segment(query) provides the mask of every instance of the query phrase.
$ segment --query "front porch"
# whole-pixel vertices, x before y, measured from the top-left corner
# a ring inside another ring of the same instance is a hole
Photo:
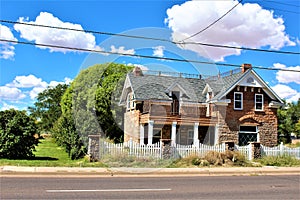
[[[218,130],[216,124],[211,124],[205,123],[202,124],[198,122],[190,123],[185,123],[174,121],[170,123],[160,123],[153,120],[149,120],[148,123],[140,124],[140,128],[138,141],[141,145],[146,144],[151,145],[159,142],[168,143],[172,146],[176,146],[176,144],[185,145],[190,145],[199,146],[199,143],[209,145],[215,145],[219,144],[218,137]]]

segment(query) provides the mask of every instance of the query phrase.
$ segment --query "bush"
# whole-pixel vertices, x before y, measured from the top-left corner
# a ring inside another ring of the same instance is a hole
[[[35,145],[39,144],[38,143],[38,139],[35,138],[37,127],[33,119],[27,115],[25,111],[20,111],[12,109],[10,110],[0,111],[0,158],[18,159],[23,158],[34,157],[33,151],[35,150]]]
[[[208,163],[212,165],[218,166],[219,165],[228,165],[233,166],[231,165],[238,166],[243,166],[248,165],[247,158],[246,160],[245,156],[236,151],[230,151],[228,150],[224,152],[219,152],[211,151],[207,153],[204,157],[204,160],[207,160]]]

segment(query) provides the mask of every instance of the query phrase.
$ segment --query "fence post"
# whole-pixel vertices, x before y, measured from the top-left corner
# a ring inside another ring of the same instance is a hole
[[[100,158],[100,135],[88,135],[89,140],[88,149],[88,153],[90,161],[91,162],[98,161]]]
[[[130,136],[129,143],[129,155],[132,155],[133,141],[131,137]]]
[[[279,147],[280,149],[280,156],[282,156],[284,152],[283,151],[283,146],[284,148],[283,142],[281,142]]]

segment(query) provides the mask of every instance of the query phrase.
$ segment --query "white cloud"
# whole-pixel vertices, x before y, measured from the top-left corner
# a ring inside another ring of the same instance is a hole
[[[279,70],[276,74],[276,79],[277,79],[279,83],[290,83],[294,82],[298,84],[300,84],[300,72],[288,71],[281,71]],[[274,66],[274,68],[282,69],[295,70],[300,71],[300,66],[291,67],[287,67],[286,65],[280,63],[276,63],[272,65]]]
[[[293,89],[290,87],[286,85],[280,84],[278,84],[271,88],[279,95],[280,98],[285,99],[289,102],[293,101],[297,101],[300,97],[300,92],[296,91],[298,90]]]
[[[15,101],[22,99],[23,99],[27,96],[24,94],[23,94],[21,90],[17,88],[13,87],[4,86],[0,86],[0,99],[6,100]]]
[[[0,106],[0,111],[2,111],[12,109],[17,109],[15,110],[19,109],[15,106],[14,105],[10,105],[4,102],[0,102],[1,105],[2,103],[2,106]]]
[[[37,97],[39,93],[43,92],[47,87],[55,87],[59,84],[68,84],[73,80],[67,77],[66,78],[65,76],[64,81],[58,82],[60,81],[51,81],[49,84],[45,82],[42,82],[47,84],[36,85],[38,86],[33,87],[33,88],[29,93],[29,95],[32,100],[36,98]]]
[[[40,87],[47,87],[47,83],[40,78],[35,77],[35,76],[31,74],[27,76],[16,76],[12,83],[6,84],[6,86],[12,87],[23,88]]]
[[[125,47],[123,46],[118,47],[120,48],[116,48],[113,44],[111,47],[111,52],[113,53],[128,54],[134,55],[135,54],[135,50],[133,49],[131,49],[125,50]]]
[[[19,24],[15,24],[14,29],[20,33],[20,37],[30,41],[34,41],[37,43],[48,44],[62,46],[80,48],[93,49],[97,48],[94,34],[82,32],[78,31],[64,30],[59,29],[31,26]],[[74,24],[69,22],[64,22],[50,13],[42,12],[36,17],[35,21],[29,21],[29,18],[20,17],[18,21],[33,24],[61,27],[65,28],[83,30],[82,26],[78,24]],[[38,46],[42,49],[49,48],[51,52],[55,51],[60,52],[67,52],[73,50],[55,48],[49,47],[44,47]]]
[[[230,45],[242,47],[258,48],[268,46],[272,49],[279,49],[285,46],[292,46],[296,45],[285,32],[284,20],[278,16],[278,18],[274,17],[273,12],[262,8],[258,4],[250,3],[243,4],[240,4],[221,20],[205,31],[187,41],[226,45]],[[173,32],[172,35],[174,41],[180,41],[198,32],[206,27],[220,17],[239,2],[236,1],[189,1],[179,5],[175,5],[171,8],[167,10],[167,18],[165,21]],[[182,47],[194,51],[203,56],[218,61],[223,61],[225,56],[234,55],[240,55],[241,50],[235,49],[216,48],[197,45],[186,45]]]
[[[153,56],[163,57],[164,55],[164,51],[165,47],[163,46],[157,46],[153,48]]]
[[[39,93],[45,90],[48,86],[53,87],[57,86],[59,84],[68,84],[73,80],[70,78],[66,77],[65,76],[64,81],[58,82],[60,81],[52,81],[49,83],[48,83],[44,81],[40,78],[38,78],[35,76],[31,74],[30,75],[24,76],[16,76],[14,80],[12,82],[5,85],[5,90],[10,90],[14,91],[15,95],[18,92],[21,96],[19,97],[25,98],[26,96],[19,88],[32,88],[29,93],[29,95],[31,99],[35,99]],[[3,96],[4,94],[4,88],[3,90]],[[0,96],[1,98],[1,93]]]
[[[59,84],[69,84],[73,81],[71,80],[73,79],[66,77],[65,76],[64,81],[58,82],[60,81],[52,81],[47,85],[50,87],[55,87]]]
[[[32,100],[36,98],[37,97],[39,93],[43,92],[46,88],[47,87],[34,87],[29,93],[29,95]]]
[[[0,58],[7,59],[12,59],[14,57],[15,53],[14,51],[15,49],[12,43],[4,42],[0,42]],[[6,26],[0,24],[0,37],[1,39],[17,41],[17,40],[14,36],[10,29]]]

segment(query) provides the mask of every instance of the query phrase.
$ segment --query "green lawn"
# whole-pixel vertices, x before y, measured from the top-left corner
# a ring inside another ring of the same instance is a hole
[[[89,162],[87,158],[83,158],[78,160],[71,160],[68,156],[68,155],[64,150],[63,148],[58,146],[51,137],[47,137],[44,139],[39,139],[40,143],[36,147],[35,157],[29,160],[27,159],[18,160],[6,159],[0,159],[0,166],[10,165],[19,166],[33,166],[37,167],[41,166],[56,167],[54,166],[76,167],[101,167],[105,166],[102,163],[98,162]]]

